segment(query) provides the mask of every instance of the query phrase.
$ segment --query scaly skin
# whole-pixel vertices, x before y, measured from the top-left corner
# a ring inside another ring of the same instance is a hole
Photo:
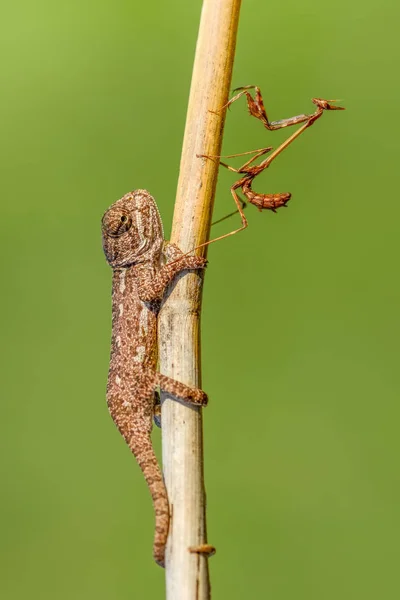
[[[104,214],[102,222],[103,246],[107,261],[113,269],[112,300],[112,330],[111,353],[107,390],[107,402],[111,416],[135,457],[144,475],[152,496],[156,520],[153,553],[157,563],[164,567],[165,549],[169,524],[169,509],[167,495],[163,479],[152,445],[151,436],[154,414],[154,393],[157,386],[189,403],[203,406],[207,405],[207,396],[203,391],[189,387],[157,373],[157,316],[165,290],[176,274],[183,270],[205,268],[206,262],[202,257],[185,256],[176,246],[164,243],[162,223],[156,204],[151,195],[145,190],[135,190],[114,203]],[[170,264],[164,264],[166,256],[173,259]]]

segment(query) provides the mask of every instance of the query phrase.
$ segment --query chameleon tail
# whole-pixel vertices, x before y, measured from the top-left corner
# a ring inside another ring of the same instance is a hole
[[[140,436],[136,433],[129,441],[129,446],[137,461],[142,471],[150,491],[152,497],[155,514],[155,530],[153,548],[153,553],[154,559],[161,567],[165,567],[165,550],[169,526],[169,507],[167,493],[159,465],[152,446],[150,435],[147,432]]]

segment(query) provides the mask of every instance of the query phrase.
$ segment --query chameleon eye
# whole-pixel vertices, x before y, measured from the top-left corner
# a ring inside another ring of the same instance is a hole
[[[114,237],[119,237],[130,229],[132,225],[132,220],[130,216],[121,212],[109,211],[104,215],[102,224],[105,231],[109,236]]]

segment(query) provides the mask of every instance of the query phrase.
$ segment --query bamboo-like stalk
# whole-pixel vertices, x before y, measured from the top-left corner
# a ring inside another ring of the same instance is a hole
[[[230,86],[241,0],[204,0],[195,57],[182,153],[171,240],[186,252],[208,240],[218,169],[218,163],[197,158],[196,154],[220,154],[225,116],[211,113],[226,103]],[[188,548],[206,543],[205,497],[203,471],[202,411],[184,406],[165,395],[162,407],[162,447],[164,475],[170,504],[171,519],[166,558],[166,586],[167,600],[207,600],[211,597],[207,556],[188,552]],[[163,308],[159,318],[160,368],[162,373],[193,386],[201,387],[200,362],[200,335],[199,324],[203,277],[197,273],[189,273],[179,278]]]

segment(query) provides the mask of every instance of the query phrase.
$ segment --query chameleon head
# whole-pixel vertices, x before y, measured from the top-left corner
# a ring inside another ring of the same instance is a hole
[[[146,190],[136,190],[127,194],[113,204],[104,214],[102,220],[102,229],[103,247],[107,262],[114,268],[125,267],[135,264],[156,260],[161,254],[163,243],[163,230],[161,220],[157,206],[152,196]]]

